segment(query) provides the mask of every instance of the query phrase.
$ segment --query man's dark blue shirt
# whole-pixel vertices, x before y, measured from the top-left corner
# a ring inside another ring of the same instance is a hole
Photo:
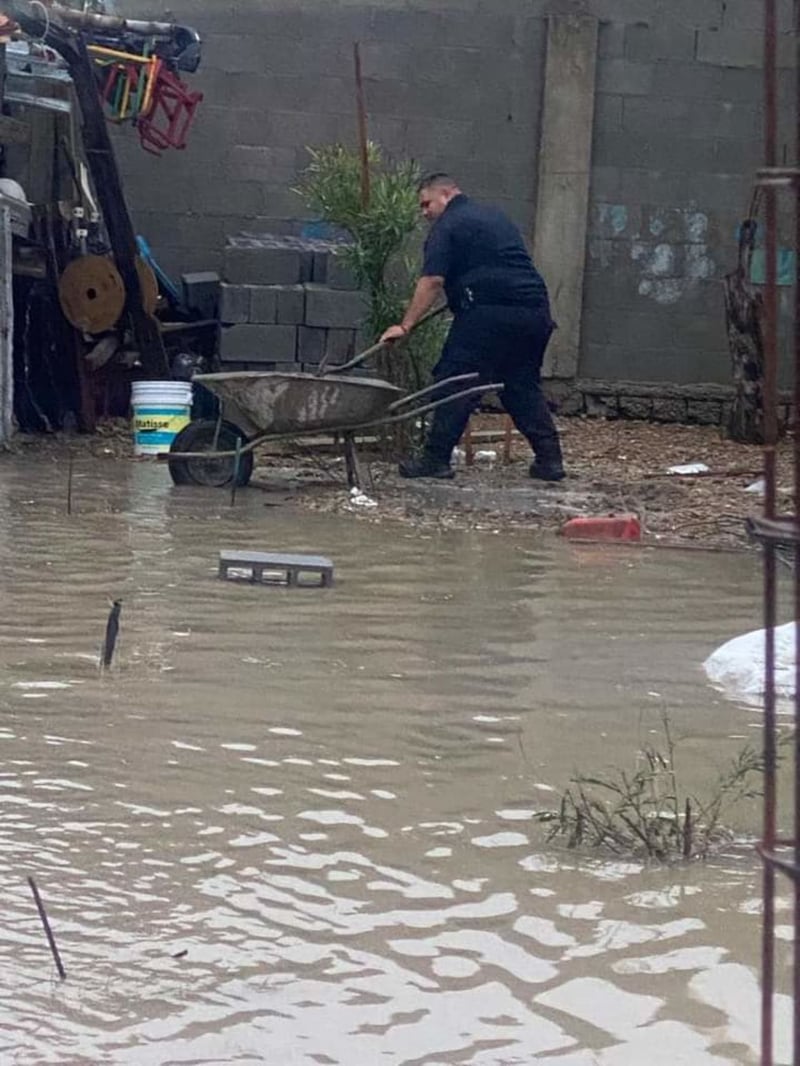
[[[538,307],[549,311],[547,291],[544,281],[535,268],[519,230],[503,212],[493,207],[477,203],[460,193],[450,201],[445,210],[432,227],[425,245],[422,275],[444,277],[445,290],[451,309],[456,312],[468,305],[471,297],[474,303]]]

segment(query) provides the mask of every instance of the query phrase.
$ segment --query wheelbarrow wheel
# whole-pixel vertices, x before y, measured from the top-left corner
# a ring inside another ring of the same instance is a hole
[[[175,485],[197,485],[207,487],[224,487],[232,484],[235,465],[235,457],[183,458],[174,453],[207,451],[212,453],[236,450],[237,438],[245,443],[247,439],[245,434],[232,423],[223,421],[219,426],[216,420],[194,420],[176,435],[171,446],[168,463],[171,476]],[[254,462],[252,450],[240,454],[237,486],[245,486],[252,476]]]

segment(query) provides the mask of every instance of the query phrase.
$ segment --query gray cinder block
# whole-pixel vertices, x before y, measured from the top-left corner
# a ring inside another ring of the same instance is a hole
[[[274,292],[276,297],[277,311],[276,321],[281,324],[302,325],[305,320],[305,289],[303,285],[275,287]]]
[[[366,299],[362,293],[353,291],[335,290],[322,286],[308,285],[306,291],[306,324],[311,327],[345,329],[358,328],[366,315],[367,309]]]
[[[349,361],[356,353],[356,331],[351,329],[329,329],[327,333],[325,352],[327,362],[334,365]]]
[[[250,322],[260,324],[273,324],[278,321],[277,310],[277,288],[270,286],[253,286],[249,288],[251,293],[250,310]]]
[[[694,59],[696,31],[694,27],[680,22],[665,19],[656,28],[639,23],[627,26],[625,33],[625,57],[635,62],[647,62],[671,59],[680,59],[688,62]]]
[[[314,253],[313,260],[311,282],[319,284],[326,284],[327,280],[329,257],[329,253],[324,251],[319,251]]]
[[[327,342],[327,330],[323,328],[314,328],[306,325],[298,328],[298,334],[297,357],[300,362],[318,364],[324,356]]]
[[[242,324],[221,329],[220,354],[221,361],[244,361],[256,363],[291,361],[295,359],[297,344],[296,327],[284,325],[274,325]]]
[[[655,68],[654,63],[637,62],[625,59],[611,59],[599,64],[597,74],[597,91],[601,92],[628,95],[645,95],[651,92]]]
[[[696,57],[699,62],[734,68],[761,67],[763,60],[763,36],[750,29],[722,29],[716,30],[702,30],[698,31]],[[780,34],[778,41],[778,67],[788,67],[792,64],[793,40],[789,34]]]
[[[234,285],[223,283],[220,288],[220,321],[225,324],[241,324],[250,321],[251,305],[251,287],[244,285]]]
[[[235,284],[265,285],[298,284],[310,280],[314,254],[289,248],[272,248],[255,245],[250,247],[227,247],[224,253],[224,275],[227,282]]]
[[[326,283],[330,288],[337,290],[359,290],[359,285],[351,267],[341,253],[335,253],[328,256]]]
[[[217,317],[220,295],[220,279],[218,273],[211,271],[202,271],[183,274],[181,278],[184,302],[189,309],[195,311],[204,319],[213,319]]]

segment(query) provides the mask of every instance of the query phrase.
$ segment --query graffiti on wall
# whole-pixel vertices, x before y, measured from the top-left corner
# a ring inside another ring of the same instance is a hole
[[[638,295],[664,305],[674,304],[701,282],[715,277],[716,266],[709,247],[709,221],[707,215],[693,207],[681,208],[642,208],[633,214],[626,205],[599,203],[594,205],[593,238],[590,242],[590,257],[603,268],[625,269]]]

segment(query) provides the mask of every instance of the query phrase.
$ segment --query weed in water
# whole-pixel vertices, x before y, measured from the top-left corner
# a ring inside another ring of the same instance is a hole
[[[719,775],[706,796],[702,798],[688,792],[681,786],[676,765],[676,749],[668,714],[662,714],[663,745],[657,747],[648,744],[640,753],[635,766],[631,771],[614,770],[604,774],[577,774],[563,793],[558,811],[545,812],[539,819],[552,823],[547,840],[562,838],[570,848],[584,847],[606,850],[621,856],[642,857],[664,862],[706,857],[713,848],[732,839],[734,834],[724,825],[728,814],[738,802],[761,796],[760,780],[764,772],[764,755],[751,745],[744,746]],[[781,747],[793,741],[793,733],[789,730],[779,738]]]

